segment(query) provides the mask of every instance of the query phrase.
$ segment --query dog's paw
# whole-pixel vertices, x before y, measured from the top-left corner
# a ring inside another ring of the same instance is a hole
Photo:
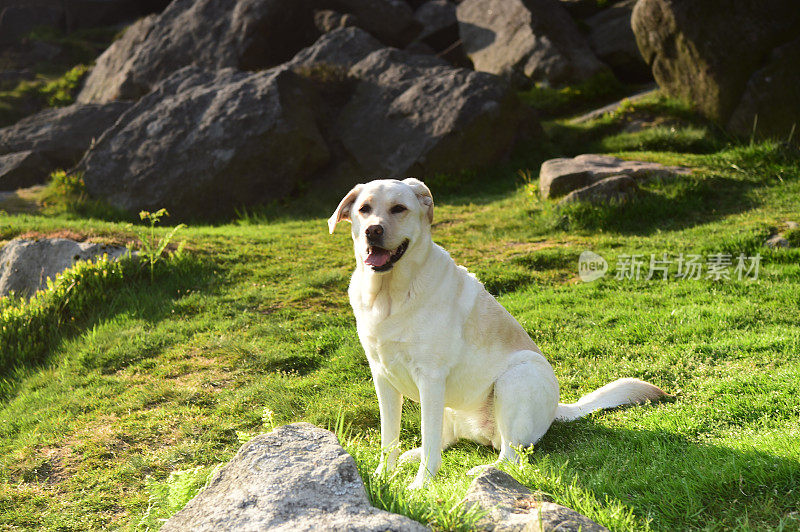
[[[391,469],[386,462],[381,462],[374,472],[373,476],[377,478],[382,478],[390,473]]]
[[[483,472],[486,469],[492,466],[494,464],[488,464],[486,465],[482,465],[476,466],[467,471],[466,475],[471,476],[476,476]]]
[[[412,483],[408,485],[408,490],[418,490],[422,489],[425,485],[427,480],[426,478],[417,476]]]
[[[422,449],[423,448],[419,447],[405,452],[399,457],[399,463],[403,464],[411,462],[420,462],[422,454]]]

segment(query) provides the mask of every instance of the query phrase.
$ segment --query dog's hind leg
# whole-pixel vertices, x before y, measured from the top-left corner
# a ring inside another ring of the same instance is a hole
[[[558,406],[559,392],[558,383],[551,366],[541,354],[532,351],[518,354],[531,354],[526,360],[512,366],[499,376],[494,385],[494,412],[497,429],[494,446],[499,447],[500,453],[496,463],[507,461],[516,463],[519,458],[514,449],[515,446],[529,446],[539,441],[549,428],[554,418]],[[470,470],[467,474],[475,474],[487,466],[479,466]]]

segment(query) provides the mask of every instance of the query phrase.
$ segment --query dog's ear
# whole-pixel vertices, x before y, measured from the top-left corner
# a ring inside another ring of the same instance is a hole
[[[350,220],[350,211],[356,199],[360,193],[363,187],[363,184],[358,184],[342,199],[337,208],[328,220],[328,225],[330,234],[333,234],[337,223],[343,220]]]
[[[415,178],[408,178],[401,181],[412,188],[422,206],[426,209],[427,216],[429,223],[433,223],[433,215],[434,205],[431,191],[423,182]]]

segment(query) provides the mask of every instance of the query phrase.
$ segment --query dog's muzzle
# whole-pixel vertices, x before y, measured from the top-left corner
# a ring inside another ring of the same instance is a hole
[[[368,248],[368,255],[364,262],[368,265],[372,267],[373,271],[380,272],[385,272],[390,270],[393,266],[403,255],[407,249],[410,241],[407,238],[403,243],[394,250],[385,249],[385,248],[370,245]]]

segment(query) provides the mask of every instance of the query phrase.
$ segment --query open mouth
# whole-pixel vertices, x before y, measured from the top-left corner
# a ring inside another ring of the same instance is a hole
[[[373,271],[382,272],[390,270],[393,266],[404,254],[409,244],[409,240],[407,238],[403,243],[394,250],[391,250],[371,245],[368,249],[368,256],[364,262],[368,265],[372,267]]]

